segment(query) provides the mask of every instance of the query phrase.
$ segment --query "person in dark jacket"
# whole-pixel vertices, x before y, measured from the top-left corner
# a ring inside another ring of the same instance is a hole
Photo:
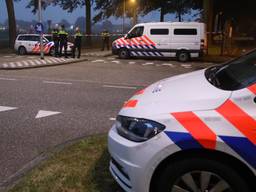
[[[80,58],[81,54],[81,49],[82,39],[82,35],[78,26],[75,30],[74,41],[74,46],[72,52],[72,57],[75,58],[76,48],[78,51],[77,59],[78,58]]]
[[[101,33],[102,41],[102,51],[104,51],[106,45],[107,49],[108,50],[109,50],[110,38],[110,33],[106,30],[105,30]]]
[[[65,58],[68,58],[67,53],[67,48],[68,38],[68,34],[65,29],[65,26],[63,25],[62,24],[61,29],[58,34],[59,34],[60,44],[60,51],[59,53],[61,58],[62,55],[62,51],[64,47],[64,52]]]
[[[52,37],[54,44],[54,56],[57,57],[59,56],[59,42],[60,44],[59,39],[59,33],[58,35],[59,31],[57,27],[55,27],[52,32]]]

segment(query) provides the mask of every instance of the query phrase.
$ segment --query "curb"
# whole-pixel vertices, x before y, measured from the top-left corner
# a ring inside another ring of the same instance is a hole
[[[50,60],[51,62],[55,62],[53,63],[47,63],[44,59],[43,61],[45,62],[38,64],[31,64],[31,63],[28,65],[15,65],[15,62],[7,63],[9,64],[4,64],[0,65],[0,70],[17,70],[28,69],[37,68],[48,67],[62,65],[72,64],[81,62],[86,61],[88,61],[88,59],[76,59],[70,58],[72,59],[66,59],[65,61],[59,62],[54,61]],[[37,60],[29,60],[24,62],[29,63],[31,61],[39,61]]]
[[[102,54],[92,53],[85,53],[87,54],[82,54],[83,56],[92,57],[108,57],[114,55],[111,53]]]

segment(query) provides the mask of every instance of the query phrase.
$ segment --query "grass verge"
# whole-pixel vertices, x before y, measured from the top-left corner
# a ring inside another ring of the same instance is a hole
[[[73,145],[54,155],[48,160],[38,167],[33,170],[15,186],[8,191],[12,192],[114,192],[121,191],[111,176],[108,169],[109,165],[109,156],[107,150],[107,141],[106,136],[94,136],[83,140]]]

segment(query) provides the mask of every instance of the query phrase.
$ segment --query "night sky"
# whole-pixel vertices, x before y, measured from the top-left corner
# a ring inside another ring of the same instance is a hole
[[[79,8],[75,10],[71,14],[66,11],[64,11],[60,8],[51,6],[52,7],[47,7],[47,8],[43,13],[43,18],[46,22],[46,20],[51,20],[54,22],[58,22],[64,19],[68,20],[71,24],[75,22],[78,17],[86,15],[85,14],[84,8]],[[27,4],[28,0],[23,0],[20,2],[15,3],[15,7],[16,19],[28,21],[35,20],[37,19],[37,16],[31,13],[31,9],[25,8]],[[157,21],[159,21],[159,12],[155,11],[144,17],[139,19],[140,22]],[[0,22],[3,23],[7,18],[7,13],[5,4],[5,0],[0,0]],[[176,21],[176,19],[174,15],[166,15],[166,21]],[[110,18],[111,22],[116,23],[121,23],[123,19]],[[189,17],[188,15],[187,18]]]

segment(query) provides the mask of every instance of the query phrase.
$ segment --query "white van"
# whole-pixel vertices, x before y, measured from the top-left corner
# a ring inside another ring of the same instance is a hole
[[[112,50],[113,54],[119,55],[119,57],[123,59],[131,57],[177,57],[178,61],[185,62],[192,58],[200,57],[204,50],[206,41],[205,24],[197,22],[158,22],[156,23],[142,23],[135,26],[130,30],[126,36],[117,40],[113,42],[112,46]]]

